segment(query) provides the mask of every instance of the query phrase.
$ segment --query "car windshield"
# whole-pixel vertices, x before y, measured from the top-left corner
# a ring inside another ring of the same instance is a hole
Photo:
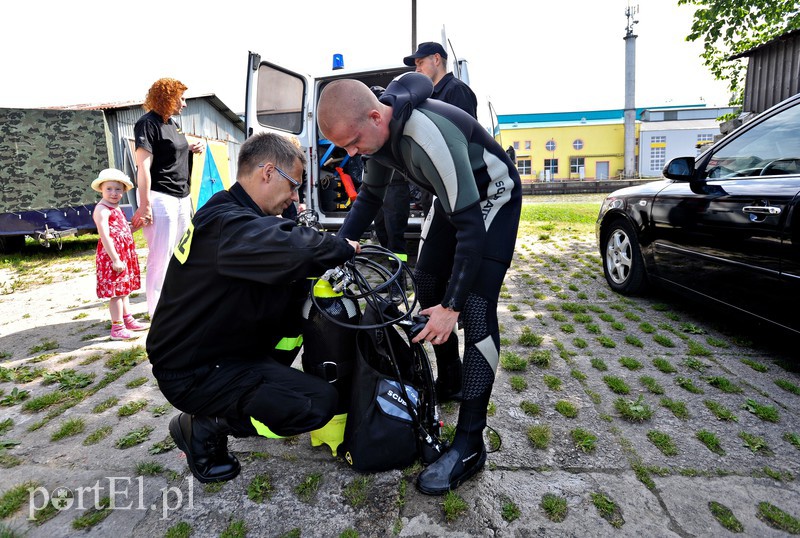
[[[707,178],[730,178],[737,177],[794,174],[800,173],[800,103],[769,118],[735,138],[712,155],[704,171]]]

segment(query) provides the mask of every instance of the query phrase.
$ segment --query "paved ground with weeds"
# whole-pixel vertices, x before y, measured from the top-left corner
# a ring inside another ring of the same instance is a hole
[[[412,485],[419,468],[360,476],[323,447],[311,448],[307,435],[287,440],[233,439],[230,446],[244,465],[239,478],[213,487],[201,485],[190,476],[183,455],[171,444],[166,425],[175,412],[158,392],[143,350],[145,335],[132,342],[109,341],[106,303],[94,299],[93,265],[89,262],[50,269],[47,281],[0,296],[0,533],[4,536],[359,536],[725,536],[736,532],[759,537],[800,533],[800,364],[796,355],[770,344],[761,327],[735,325],[730,319],[665,294],[629,299],[612,294],[605,284],[593,237],[558,229],[520,239],[499,307],[504,349],[491,402],[489,424],[502,440],[481,474],[447,497],[421,496]],[[146,313],[143,294],[133,298],[134,313]],[[457,406],[444,407],[445,422],[454,424]]]

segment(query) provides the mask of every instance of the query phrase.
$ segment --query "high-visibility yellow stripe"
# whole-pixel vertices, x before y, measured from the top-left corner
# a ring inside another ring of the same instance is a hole
[[[265,425],[261,422],[250,416],[251,423],[255,427],[257,434],[267,438],[278,439],[285,438],[282,436],[278,435],[273,432]]]
[[[176,246],[173,252],[174,255],[182,265],[185,263],[190,253],[190,249],[193,236],[194,227],[192,222],[190,222],[189,226],[179,242]]]
[[[276,350],[286,351],[290,351],[300,347],[303,343],[303,337],[304,336],[300,335],[296,337],[285,337],[281,339],[275,347]]]

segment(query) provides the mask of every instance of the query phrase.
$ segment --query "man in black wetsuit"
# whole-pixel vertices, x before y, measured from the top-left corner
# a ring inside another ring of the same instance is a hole
[[[326,270],[349,260],[360,248],[356,242],[305,227],[279,215],[297,200],[306,157],[290,140],[279,135],[263,133],[251,136],[239,149],[237,181],[229,190],[216,193],[195,215],[190,226],[176,248],[167,271],[161,297],[154,314],[146,347],[160,391],[181,413],[172,419],[168,428],[178,447],[185,452],[190,470],[203,483],[230,480],[240,472],[239,462],[227,449],[227,436],[289,436],[321,428],[334,416],[338,398],[335,387],[323,379],[290,367],[302,344],[301,310],[309,290],[308,277],[322,275]]]
[[[445,494],[482,469],[487,457],[482,435],[499,356],[499,331],[497,319],[497,301],[505,273],[512,259],[521,207],[521,183],[516,169],[505,152],[475,119],[456,107],[429,98],[434,86],[429,78],[418,73],[407,73],[394,80],[379,99],[362,82],[348,79],[331,82],[324,90],[318,103],[318,124],[323,135],[350,155],[367,154],[376,165],[364,179],[361,190],[339,235],[353,240],[360,237],[381,205],[392,170],[399,171],[421,188],[437,194],[414,272],[423,313],[431,318],[414,341],[426,340],[433,343],[437,362],[458,360],[458,348],[452,334],[460,317],[464,327],[465,343],[462,401],[454,441],[449,450],[420,474],[416,486],[425,494]]]

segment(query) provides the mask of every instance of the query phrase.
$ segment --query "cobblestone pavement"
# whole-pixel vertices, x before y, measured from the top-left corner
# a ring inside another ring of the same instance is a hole
[[[489,423],[503,443],[489,458],[485,470],[446,498],[420,495],[413,486],[419,468],[360,476],[324,447],[311,448],[307,434],[286,440],[232,439],[230,445],[243,464],[242,474],[231,482],[210,487],[193,480],[182,453],[171,445],[167,425],[174,412],[158,391],[143,350],[145,335],[132,342],[109,341],[106,305],[95,299],[92,264],[62,270],[54,281],[0,296],[0,464],[0,522],[3,536],[187,536],[305,536],[726,536],[738,530],[749,536],[779,536],[800,532],[800,486],[795,476],[800,472],[800,361],[759,326],[735,324],[731,318],[663,293],[643,298],[624,298],[611,293],[605,284],[593,237],[552,233],[556,240],[546,236],[522,237],[499,304],[503,354],[493,393]],[[446,424],[455,424],[457,406],[442,408]],[[132,299],[136,314],[147,312],[143,294]]]

